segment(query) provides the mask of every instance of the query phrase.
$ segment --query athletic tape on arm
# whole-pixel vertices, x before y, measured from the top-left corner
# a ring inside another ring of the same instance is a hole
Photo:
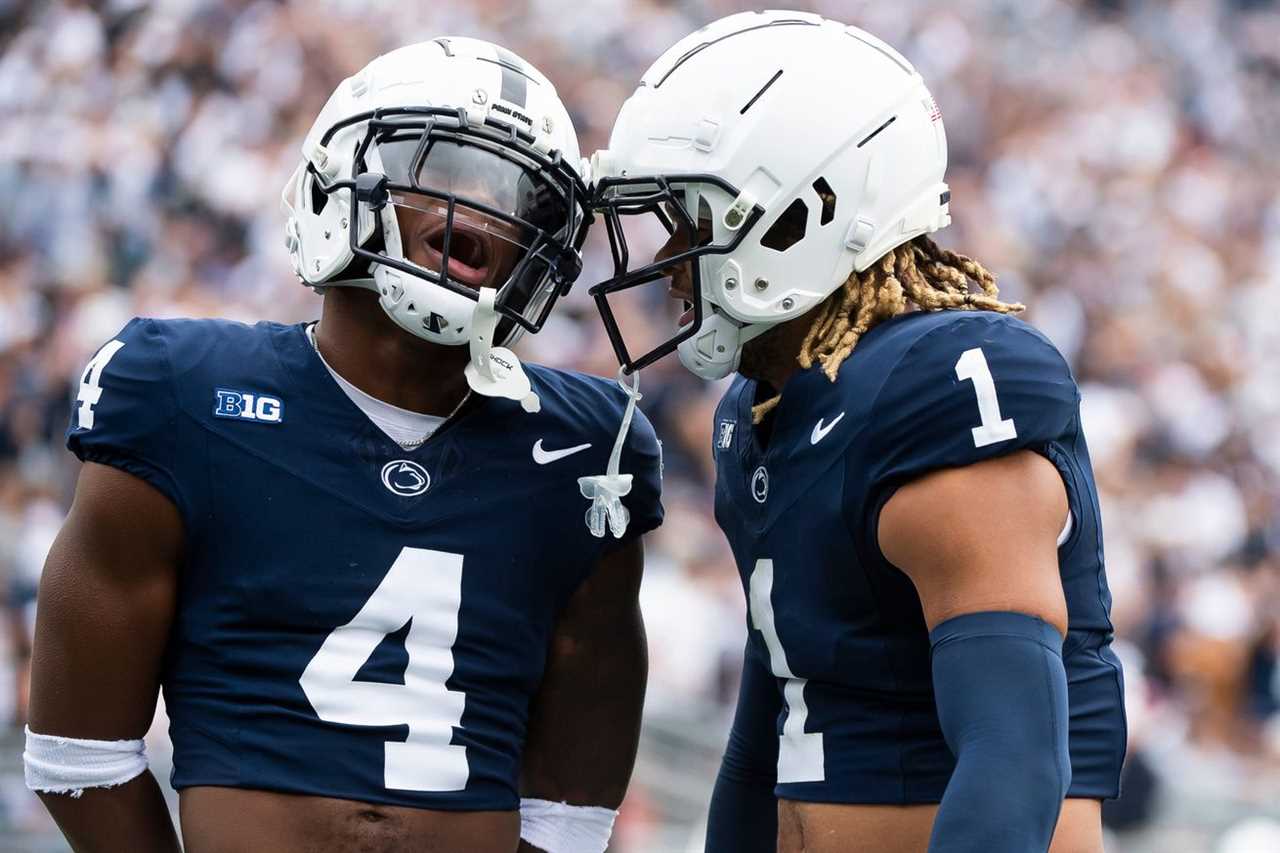
[[[520,804],[521,826],[521,839],[547,853],[605,853],[618,811],[601,807],[573,806],[566,803],[534,799],[522,799]]]
[[[30,790],[44,793],[67,794],[78,798],[86,788],[104,788],[122,785],[147,770],[144,743],[141,739],[110,741],[71,738],[33,733],[28,726],[25,730],[26,742],[23,755],[26,785]]]

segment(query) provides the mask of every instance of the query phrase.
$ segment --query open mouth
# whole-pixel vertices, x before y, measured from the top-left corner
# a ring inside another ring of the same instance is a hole
[[[670,297],[680,302],[684,310],[679,317],[677,321],[678,327],[683,328],[687,326],[693,322],[695,318],[695,307],[690,294],[676,288],[673,284],[669,290]]]
[[[466,225],[455,220],[449,240],[449,251],[447,275],[451,278],[477,288],[489,280],[492,251],[488,236],[470,229]],[[427,234],[425,242],[432,267],[439,269],[444,256],[445,238],[448,231],[447,223],[443,223]]]

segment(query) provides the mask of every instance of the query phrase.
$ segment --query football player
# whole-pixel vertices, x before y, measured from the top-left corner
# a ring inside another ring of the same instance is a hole
[[[712,380],[737,372],[715,415],[716,517],[731,542],[749,604],[749,633],[739,705],[709,815],[708,851],[807,851],[1030,853],[1051,848],[1059,853],[1101,852],[1100,800],[1115,796],[1125,740],[1120,667],[1113,652],[1097,496],[1080,422],[1078,390],[1065,361],[1043,334],[1011,316],[1022,308],[999,299],[993,276],[977,262],[937,246],[928,235],[950,224],[945,135],[940,112],[920,76],[895,49],[861,30],[806,13],[736,14],[693,33],[659,58],[621,110],[607,150],[598,156],[593,208],[606,219],[616,265],[615,277],[593,288],[620,361],[633,371],[674,350],[693,373]],[[683,312],[665,343],[634,354],[614,314],[619,292],[667,278]],[[642,217],[658,221],[669,238],[651,264],[626,242]]]
[[[246,325],[216,320],[134,320],[93,356],[80,381],[68,432],[69,448],[84,461],[71,513],[48,559],[40,592],[30,724],[25,756],[27,776],[77,851],[176,851],[179,844],[141,742],[163,688],[186,851],[424,851],[602,853],[633,765],[647,660],[637,597],[643,559],[641,534],[660,523],[658,445],[642,416],[615,450],[615,431],[629,393],[611,381],[519,363],[506,347],[523,331],[536,332],[578,273],[588,214],[578,145],[569,116],[546,76],[507,50],[476,39],[440,38],[382,55],[338,86],[305,139],[301,163],[285,190],[288,248],[301,281],[325,295],[319,323]],[[634,487],[619,506],[586,504],[581,495],[612,454]]]

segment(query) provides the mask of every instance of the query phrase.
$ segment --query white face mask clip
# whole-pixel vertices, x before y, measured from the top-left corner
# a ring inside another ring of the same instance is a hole
[[[624,382],[625,373],[620,371],[618,383],[629,397],[624,414],[609,460],[606,474],[580,477],[578,481],[582,496],[592,501],[592,506],[586,511],[586,524],[594,537],[603,538],[607,529],[614,537],[620,539],[625,534],[630,518],[630,512],[620,499],[631,493],[633,474],[619,474],[621,453],[627,436],[637,401],[643,396],[638,392],[639,373],[633,373],[630,387]]]
[[[517,356],[508,348],[492,346],[499,317],[494,307],[496,295],[495,288],[481,287],[471,323],[470,349],[471,359],[464,371],[468,384],[473,391],[484,396],[504,398],[518,401],[526,412],[535,413],[540,410],[540,402]]]

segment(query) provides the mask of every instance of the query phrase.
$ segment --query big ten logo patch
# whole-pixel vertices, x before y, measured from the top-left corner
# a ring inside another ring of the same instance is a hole
[[[732,447],[736,423],[729,420],[722,420],[719,423],[716,445],[716,449],[721,450],[726,450]]]
[[[215,391],[215,405],[213,413],[216,417],[275,424],[283,422],[283,404],[279,398],[267,395],[218,387]]]

